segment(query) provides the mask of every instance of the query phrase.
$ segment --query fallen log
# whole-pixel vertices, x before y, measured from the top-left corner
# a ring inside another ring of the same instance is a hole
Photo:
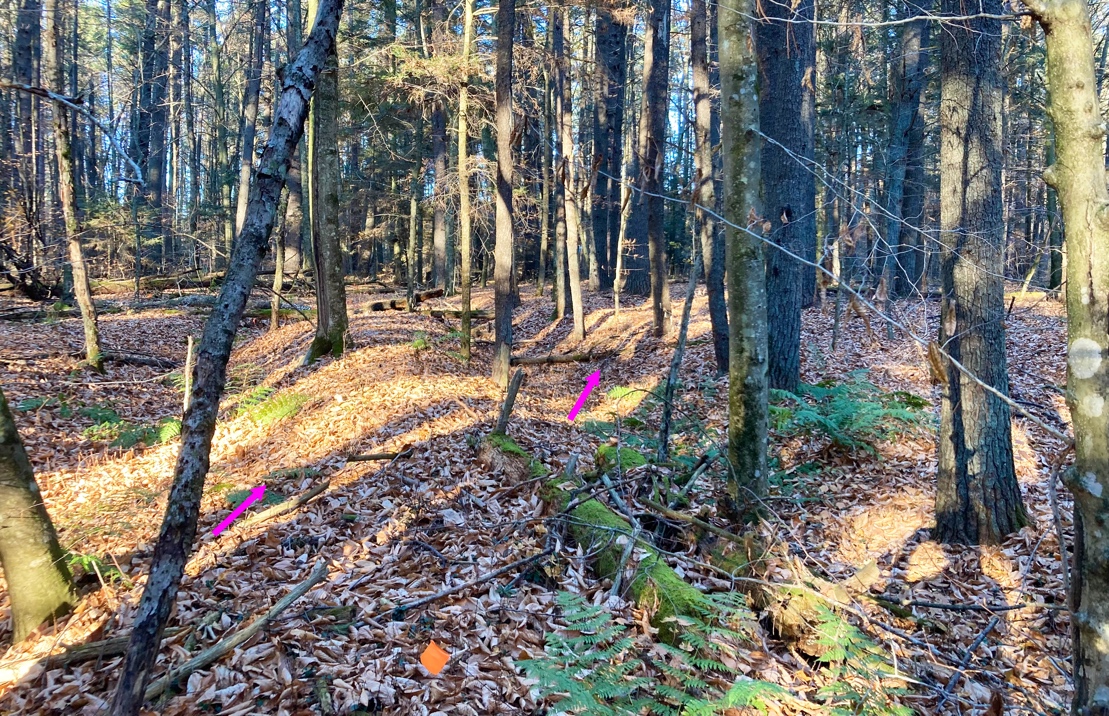
[[[330,487],[330,480],[325,480],[293,500],[280,503],[251,516],[242,522],[242,526],[251,526],[285,513],[295,510],[307,503]]]
[[[386,301],[379,301],[371,303],[366,310],[370,312],[389,310],[407,310],[408,306],[408,302],[406,298],[399,298]],[[438,288],[426,291],[414,293],[414,304],[418,304],[431,298],[440,297],[444,295],[444,289]]]
[[[615,355],[616,351],[605,351],[597,353],[591,351],[586,353],[564,354],[550,354],[546,356],[520,356],[512,357],[510,362],[512,366],[555,364],[578,362],[586,362],[604,359]]]
[[[104,354],[104,359],[113,362],[131,365],[154,367],[164,369],[173,369],[180,368],[181,364],[179,361],[151,356],[147,356],[109,352]]]
[[[357,454],[346,457],[347,462],[362,462],[385,461],[392,460],[410,454],[411,450],[401,452],[385,453]]]
[[[47,669],[58,668],[81,662],[117,656],[126,653],[130,635],[126,634],[110,638],[69,647],[64,652],[47,657],[46,662]],[[164,637],[174,636],[185,630],[181,627],[172,627],[165,630]]]
[[[421,315],[425,315],[435,318],[453,318],[460,319],[464,311],[457,309],[422,309],[415,312]],[[470,311],[471,320],[475,321],[482,320],[491,320],[495,317],[488,311],[480,310]]]
[[[253,637],[269,622],[326,577],[327,571],[327,561],[320,561],[307,579],[299,584],[289,593],[265,613],[255,618],[250,624],[218,642],[208,649],[178,667],[171,670],[148,686],[144,695],[144,700],[151,700],[159,696],[173,683],[210,664]]]

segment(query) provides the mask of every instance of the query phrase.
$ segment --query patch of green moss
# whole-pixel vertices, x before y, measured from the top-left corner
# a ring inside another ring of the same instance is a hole
[[[617,465],[617,447],[612,445],[603,445],[596,450],[595,463],[599,472],[606,472]],[[619,462],[621,469],[625,471],[647,464],[647,457],[629,447],[620,447],[619,452]]]
[[[300,467],[296,468],[288,468],[276,470],[269,473],[261,480],[265,483],[275,481],[293,479],[302,479],[310,477],[317,477],[320,473],[319,469],[308,467]]]
[[[669,618],[679,615],[697,616],[707,607],[702,593],[686,582],[665,562],[657,551],[640,543],[639,548],[647,554],[642,555],[636,575],[629,587],[630,594],[639,606],[655,609],[650,622],[659,630],[659,637],[669,643],[677,643],[676,623]],[[597,500],[590,500],[572,509],[573,522],[570,526],[571,533],[580,545],[593,545],[608,544],[597,555],[595,570],[599,578],[613,578],[620,566],[625,546],[612,539],[615,534],[631,535],[632,529],[625,519]],[[569,502],[569,493],[556,487],[560,481],[553,480],[545,487],[544,498],[564,509]]]
[[[491,433],[485,437],[486,442],[507,454],[524,458],[530,460],[530,456],[516,443],[509,437],[505,435],[496,433]]]

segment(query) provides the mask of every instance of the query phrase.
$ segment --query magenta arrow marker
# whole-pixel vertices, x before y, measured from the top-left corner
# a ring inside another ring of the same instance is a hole
[[[232,522],[253,503],[263,498],[267,487],[263,484],[252,489],[249,496],[241,503],[221,522],[213,529],[212,534],[216,536],[229,527]]]
[[[576,417],[585,404],[591,392],[600,383],[600,371],[598,370],[591,374],[587,379],[586,385],[567,417],[568,421],[574,421]]]

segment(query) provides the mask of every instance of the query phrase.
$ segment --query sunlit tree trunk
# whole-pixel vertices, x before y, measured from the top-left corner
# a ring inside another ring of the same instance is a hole
[[[555,57],[554,80],[554,111],[560,149],[559,164],[556,172],[561,180],[561,195],[565,229],[565,248],[569,289],[573,319],[573,341],[585,340],[584,315],[579,255],[581,219],[578,202],[578,185],[573,133],[572,89],[569,70],[570,56],[566,49],[565,32],[569,19],[567,10],[560,11],[552,20],[552,50]]]
[[[500,0],[496,17],[497,41],[496,49],[495,90],[497,150],[495,252],[495,299],[494,352],[492,368],[492,379],[501,387],[508,385],[513,338],[512,317],[515,300],[512,286],[514,249],[512,181],[513,173],[512,133],[514,125],[512,103],[513,44],[516,23],[515,12],[515,0]]]
[[[940,35],[942,93],[940,114],[941,134],[941,183],[940,200],[943,279],[939,344],[975,377],[1007,396],[1008,390],[1003,291],[1003,213],[1001,201],[1002,136],[1001,127],[1002,94],[1000,20],[981,18],[945,25]],[[942,393],[938,454],[935,539],[949,543],[994,544],[1029,523],[1014,470],[1009,406],[949,363]],[[964,12],[960,0],[943,0],[942,12],[953,15]],[[1000,0],[986,0],[983,12],[1001,13]]]
[[[754,47],[754,0],[724,0],[718,13],[724,189],[724,215],[729,224],[726,230],[730,325],[728,453],[731,464],[728,511],[735,522],[750,518],[758,511],[756,501],[765,491],[767,480],[768,393],[767,362],[766,267],[762,243],[756,234],[758,221],[746,231],[737,227],[749,227],[749,217],[759,217],[762,211],[759,194],[761,143],[759,132],[758,70]]]
[[[267,4],[265,0],[252,0],[253,24],[250,43],[251,50],[249,63],[245,69],[246,81],[242,106],[242,128],[235,228],[236,232],[240,231],[245,218],[251,175],[253,168],[254,150],[262,72],[264,59],[264,41]]]
[[[458,141],[459,207],[458,215],[459,229],[462,315],[461,320],[461,353],[465,361],[469,361],[471,356],[471,342],[472,236],[472,224],[468,151],[469,133],[468,125],[469,97],[469,63],[474,29],[474,0],[463,0],[464,5],[462,57],[463,73],[459,94],[458,123]]]
[[[1101,151],[1106,129],[1096,94],[1089,6],[1082,0],[1032,0],[1027,3],[1045,32],[1047,53],[1047,80],[1050,93],[1050,112],[1055,134],[1055,161],[1044,174],[1045,181],[1056,190],[1066,231],[1067,257],[1067,400],[1073,423],[1076,462],[1065,479],[1075,498],[1075,542],[1071,602],[1072,615],[1074,698],[1071,712],[1077,716],[1091,716],[1109,713],[1109,544],[1104,525],[1109,516],[1109,369],[1106,359],[1109,346],[1109,200]]]
[[[57,165],[57,194],[62,210],[74,293],[80,310],[84,332],[86,361],[96,371],[102,370],[103,357],[100,349],[96,310],[93,302],[85,258],[76,195],[76,186],[68,107],[55,101],[53,109],[54,142]],[[51,88],[59,94],[64,94],[62,67],[61,28],[58,22],[58,0],[46,0],[42,55],[45,77]]]
[[[0,390],[0,527],[0,561],[7,586],[12,622],[13,642],[19,642],[42,623],[67,612],[76,601],[71,576],[66,565],[65,557],[35,481],[34,474],[4,394]]]

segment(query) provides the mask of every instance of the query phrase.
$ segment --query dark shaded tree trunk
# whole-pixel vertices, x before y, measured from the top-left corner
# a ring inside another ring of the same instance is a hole
[[[157,247],[154,258],[158,263],[167,260],[172,250],[171,238],[163,228],[163,211],[165,176],[168,78],[169,50],[168,34],[170,18],[168,0],[147,0],[145,26],[142,34],[141,49],[142,58],[138,121],[136,140],[138,152],[137,162],[144,172],[145,186],[138,194],[137,210],[140,222],[139,234],[143,244]]]
[[[1031,0],[1028,5],[1046,34],[1047,76],[1057,158],[1044,173],[1044,181],[1058,193],[1067,242],[1067,402],[1073,420],[1075,463],[1064,479],[1074,496],[1075,540],[1071,594],[1074,696],[1071,714],[1090,716],[1109,713],[1109,644],[1104,635],[1109,632],[1109,537],[1103,528],[1109,513],[1109,371],[1105,359],[1109,346],[1109,211],[1109,200],[1101,152],[1105,129],[1097,98],[1089,10],[1083,0]]]
[[[272,129],[252,184],[246,219],[214,311],[206,323],[198,350],[191,404],[183,417],[181,443],[165,517],[152,559],[150,573],[134,621],[126,657],[111,708],[113,716],[136,716],[142,706],[145,687],[156,659],[164,627],[171,616],[183,572],[195,537],[204,480],[209,467],[210,453],[219,405],[226,381],[226,368],[239,322],[268,245],[289,161],[299,142],[308,110],[308,101],[320,73],[333,65],[335,38],[343,0],[320,0],[314,27],[296,60],[286,68],[273,115]]]
[[[42,239],[39,226],[38,195],[35,178],[35,143],[34,128],[35,102],[31,94],[20,92],[17,96],[17,125],[15,149],[18,157],[18,170],[19,200],[24,219],[29,227],[21,253],[33,263],[35,241],[41,245]],[[21,0],[16,19],[16,31],[12,59],[12,73],[15,84],[35,85],[35,50],[40,41],[42,5],[41,0]]]
[[[317,304],[317,330],[304,361],[308,365],[327,353],[338,358],[349,345],[348,320],[344,279],[344,263],[340,232],[340,169],[338,147],[338,127],[339,105],[337,53],[333,44],[325,69],[320,73],[315,94],[312,98],[308,132],[309,219],[314,262]],[[315,17],[320,0],[309,0],[308,17]]]
[[[774,243],[810,260],[815,260],[816,239],[815,186],[812,165],[814,154],[814,94],[815,46],[812,21],[814,14],[814,0],[802,0],[794,4],[772,2],[760,4],[763,13],[757,25],[756,40],[759,65],[759,111],[762,130],[769,139],[763,144],[761,165],[765,218],[771,225],[769,237]],[[767,249],[767,316],[769,327],[769,379],[771,388],[796,391],[799,382],[801,314],[802,307],[811,301],[815,288],[815,274],[781,251]]]
[[[695,147],[694,160],[696,171],[694,203],[716,211],[716,199],[712,133],[713,114],[708,52],[709,48],[707,7],[705,0],[693,0],[691,7],[691,57],[695,119]],[[723,233],[709,214],[698,207],[696,213],[706,282],[713,343],[718,375],[725,375],[728,371],[728,322],[724,286],[724,246]]]
[[[747,232],[734,227],[748,227],[749,217],[762,215],[759,193],[761,148],[759,133],[758,70],[755,52],[754,0],[724,0],[718,14],[722,128],[724,217],[731,223],[726,229],[730,324],[728,453],[731,466],[726,513],[735,522],[751,519],[758,511],[757,499],[765,493],[767,478],[768,397],[767,354],[766,266],[763,243],[756,234],[758,221]]]
[[[34,477],[33,471],[4,394],[0,389],[0,525],[0,565],[3,569],[9,597],[12,622],[13,642],[19,642],[42,623],[68,612],[76,600],[66,561]]]
[[[1007,396],[1008,382],[1004,326],[1003,276],[1003,212],[1001,194],[1002,148],[1002,95],[1000,21],[984,18],[945,25],[941,37],[941,191],[942,295],[939,343],[975,377]],[[949,363],[942,398],[938,454],[935,539],[946,543],[994,544],[1029,523],[1014,472],[1009,406]],[[948,14],[964,13],[960,0],[943,0],[942,11]],[[1001,13],[1000,0],[986,0],[982,12]]]
[[[57,196],[62,209],[74,294],[80,310],[84,334],[86,362],[96,371],[101,371],[103,360],[100,349],[96,310],[93,302],[84,252],[76,192],[75,163],[71,143],[71,127],[68,107],[56,101],[53,108],[54,143],[57,168]],[[65,95],[62,70],[63,59],[58,0],[47,0],[45,5],[46,17],[43,39],[43,59],[44,75],[52,90]]]
[[[595,87],[596,95],[593,118],[595,154],[599,160],[592,211],[593,231],[601,289],[611,288],[617,241],[619,232],[621,187],[619,180],[623,160],[624,110],[625,87],[627,80],[627,43],[628,27],[614,17],[611,7],[598,6],[595,24]]]
[[[513,44],[516,23],[515,0],[500,0],[496,16],[497,39],[495,77],[495,98],[497,155],[495,251],[494,285],[495,289],[494,350],[492,369],[493,380],[501,387],[508,386],[513,338],[512,319],[514,305],[513,276],[514,243],[512,186],[513,172],[512,134],[514,125],[512,103]]]

